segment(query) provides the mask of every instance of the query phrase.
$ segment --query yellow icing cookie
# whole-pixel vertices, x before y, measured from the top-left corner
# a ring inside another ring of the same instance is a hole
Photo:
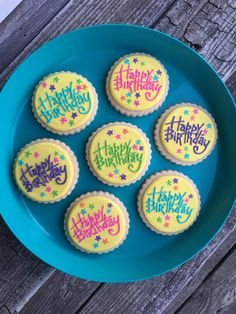
[[[85,78],[78,74],[70,72],[57,72],[44,78],[38,85],[35,90],[33,98],[33,109],[35,116],[41,125],[45,127],[50,131],[55,133],[67,135],[68,134],[72,134],[85,128],[94,118],[97,111],[98,101],[96,91],[90,82]]]
[[[214,148],[217,138],[217,128],[214,120],[206,110],[198,106],[186,103],[185,103],[169,108],[158,121],[155,130],[155,141],[160,151],[169,159],[177,164],[188,165],[194,164],[206,158]]]
[[[106,88],[109,99],[114,107],[122,113],[127,115],[136,116],[142,116],[152,112],[161,106],[167,96],[169,85],[168,75],[163,65],[155,58],[146,54],[135,53],[133,54],[127,55],[117,61],[108,74],[107,84]]]
[[[96,131],[91,137],[88,142],[86,152],[89,165],[93,173],[102,181],[110,185],[119,186],[128,185],[140,179],[147,169],[149,165],[151,157],[151,149],[149,141],[144,133],[134,125],[122,122],[115,123],[112,123],[105,125]]]
[[[29,198],[35,201],[43,203],[52,203],[61,200],[71,193],[78,179],[78,163],[72,151],[63,143],[59,141],[50,139],[39,139],[41,140],[34,141],[25,146],[18,154],[14,166],[14,176],[19,189]]]
[[[72,203],[65,216],[65,224],[64,226],[67,237],[72,244],[83,251],[90,253],[104,253],[112,250],[120,245],[124,240],[128,232],[129,224],[129,220],[127,210],[121,202],[111,194],[103,192],[92,192],[81,196]]]
[[[152,176],[144,183],[139,194],[138,202],[138,206],[140,214],[145,223],[155,232],[165,234],[175,234],[183,231],[190,227],[197,218],[200,208],[200,198],[197,187],[195,185],[187,176],[175,171],[163,171]]]

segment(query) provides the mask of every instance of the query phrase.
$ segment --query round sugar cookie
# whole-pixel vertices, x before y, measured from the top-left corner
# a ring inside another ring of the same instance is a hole
[[[71,243],[73,245],[77,248],[88,253],[105,253],[113,250],[122,244],[128,234],[129,224],[129,217],[126,209],[121,201],[113,195],[106,192],[100,192],[90,192],[77,198],[70,206],[65,216],[64,225],[65,232],[68,239]]]
[[[63,199],[72,192],[78,179],[79,172],[79,168],[77,160],[71,149],[62,142],[56,140],[43,138],[32,142],[26,145],[18,154],[15,160],[13,172],[15,180],[21,192],[29,198],[40,203],[53,203],[62,199]]]
[[[167,95],[169,87],[169,81],[167,73],[163,65],[154,57],[150,55],[142,53],[132,53],[121,58],[114,64],[108,74],[106,85],[106,89],[108,97],[111,103],[117,110],[126,115],[135,117],[136,116],[143,116],[148,114],[159,108],[164,101]]]
[[[148,139],[144,133],[137,127],[131,124],[123,122],[115,122],[103,126],[95,131],[90,138],[86,147],[86,157],[91,170],[96,177],[104,183],[114,186],[121,186],[128,185],[137,181],[142,177],[150,164],[151,156],[151,147]]]
[[[190,227],[196,219],[200,210],[200,198],[198,190],[196,186],[191,179],[181,173],[174,171],[163,171],[153,175],[147,179],[141,188],[138,197],[138,210],[143,221],[151,230],[164,235],[173,235],[182,232]]]
[[[93,120],[97,112],[98,104],[98,98],[95,89],[89,81],[81,75],[76,73],[63,71],[51,74],[46,77],[36,86],[32,101],[33,111],[36,118],[41,125],[51,132],[63,135],[73,134],[82,130]]]
[[[203,161],[211,153],[215,146],[217,141],[217,129],[216,124],[213,118],[206,110],[199,106],[188,103],[183,103],[171,107],[165,111],[156,124],[154,132],[154,140],[160,152],[168,159],[177,164],[184,165],[191,165]]]

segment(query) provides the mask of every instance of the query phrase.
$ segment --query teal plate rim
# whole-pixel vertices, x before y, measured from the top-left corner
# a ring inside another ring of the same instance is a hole
[[[13,151],[14,150],[13,143],[14,132],[11,133],[11,129],[7,129],[7,123],[12,126],[12,115],[17,114],[17,109],[13,106],[10,111],[5,108],[1,109],[4,114],[4,122],[0,126],[1,134],[7,134],[2,141],[3,145],[2,160],[0,164],[0,173],[2,173],[1,186],[1,191],[5,191],[1,198],[2,203],[1,210],[1,215],[9,227],[18,239],[34,254],[48,264],[60,270],[84,279],[107,282],[128,282],[142,280],[163,274],[185,263],[202,250],[210,243],[223,226],[227,219],[233,207],[235,200],[235,193],[232,191],[225,199],[225,211],[220,218],[213,229],[209,230],[208,236],[203,238],[199,239],[194,249],[190,253],[186,253],[169,263],[168,267],[160,269],[156,269],[152,267],[150,272],[142,272],[145,265],[141,263],[136,271],[131,273],[119,272],[113,275],[95,271],[89,272],[86,263],[91,264],[91,254],[88,258],[82,255],[79,269],[71,266],[69,261],[59,261],[58,256],[63,256],[63,249],[59,246],[54,244],[53,239],[23,207],[19,208],[18,204],[14,197],[17,191],[11,176],[11,167],[14,156]],[[227,105],[232,106],[231,113],[235,117],[235,105],[232,97],[226,86],[214,69],[199,54],[179,40],[167,34],[141,26],[124,24],[107,24],[105,25],[98,25],[81,28],[64,34],[57,37],[42,46],[35,51],[28,57],[16,68],[0,93],[0,102],[9,101],[12,85],[17,77],[24,73],[24,68],[37,59],[41,52],[46,49],[50,50],[53,45],[67,37],[72,36],[79,35],[85,32],[109,32],[125,32],[136,33],[143,37],[146,34],[171,43],[182,50],[186,51],[204,67],[206,67],[211,76],[214,77],[215,83],[220,90]],[[236,183],[236,176],[233,172],[230,177],[231,183]],[[14,214],[20,214],[19,218],[24,226],[18,224]],[[53,247],[53,251],[49,250],[45,250],[45,240],[49,245],[49,247]],[[20,198],[24,205],[26,201],[23,196],[17,195],[18,202]],[[234,125],[233,134],[232,136],[236,137],[236,126]],[[232,148],[232,154],[236,156],[236,150]],[[136,263],[134,257],[129,263]],[[236,170],[232,166],[232,162],[230,162],[231,170]],[[143,177],[138,185],[145,181]],[[16,90],[15,97],[19,94]],[[59,138],[64,142],[64,137]],[[26,236],[30,233],[30,237]],[[120,257],[117,255],[118,261]],[[47,136],[50,137],[50,132]],[[105,186],[101,188],[104,190]]]

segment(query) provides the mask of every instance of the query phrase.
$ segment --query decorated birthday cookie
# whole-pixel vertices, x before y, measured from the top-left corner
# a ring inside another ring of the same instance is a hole
[[[146,225],[153,231],[166,235],[176,234],[182,232],[190,227],[196,219],[199,213],[200,207],[200,198],[198,190],[193,181],[181,173],[174,171],[163,171],[153,175],[146,180],[141,189],[138,196],[138,209],[141,217]]]
[[[94,118],[96,114],[98,105],[98,100],[96,92],[91,83],[84,77],[78,74],[70,72],[57,72],[46,77],[38,84],[35,90],[32,102],[33,110],[35,116],[39,123],[50,131],[62,135],[69,135],[80,131],[86,127]]]
[[[43,138],[32,142],[25,146],[18,154],[15,160],[13,172],[18,187],[24,195],[33,200],[42,203],[52,203],[60,200],[64,198],[72,192],[78,179],[79,169],[77,160],[73,152],[64,143],[57,140]]]
[[[126,115],[131,116],[143,116],[148,114],[159,108],[164,101],[167,95],[169,87],[169,81],[167,73],[163,65],[155,57],[141,53],[132,53],[134,54],[127,55],[121,58],[114,64],[109,73],[107,79],[106,88],[108,97],[111,103],[117,110]]]
[[[64,227],[68,240],[77,248],[89,253],[105,253],[113,250],[122,244],[127,235],[129,227],[129,217],[127,211],[122,202],[113,195],[105,192],[92,192],[81,196],[73,202],[67,211],[64,223]]]
[[[88,163],[94,175],[104,183],[115,186],[121,186],[128,185],[135,182],[143,176],[149,165],[151,158],[151,149],[149,141],[144,133],[138,128],[132,124],[121,122],[114,123],[111,123],[103,126],[93,133],[87,144],[86,153]]]
[[[155,127],[154,134],[155,143],[162,154],[171,161],[181,165],[190,165],[195,164],[203,160],[211,153],[215,146],[217,139],[217,128],[214,120],[210,114],[203,108],[189,103],[183,103],[171,107],[166,111],[164,113],[158,121]]]

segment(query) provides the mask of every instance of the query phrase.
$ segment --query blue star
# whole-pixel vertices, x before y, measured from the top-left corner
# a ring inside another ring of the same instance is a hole
[[[41,192],[40,195],[40,197],[43,197],[41,198],[45,197],[45,192]]]
[[[141,144],[141,140],[138,139],[136,142],[137,145],[140,145]]]
[[[190,156],[187,152],[184,156],[185,159],[189,159]]]
[[[24,161],[22,160],[18,160],[18,162],[19,166],[20,166],[24,165]]]
[[[63,155],[61,155],[60,158],[62,161],[65,160],[65,156]]]
[[[138,62],[138,59],[137,58],[133,58],[133,62],[136,63]]]
[[[125,95],[128,97],[131,97],[132,96],[131,92],[129,92]]]
[[[97,241],[101,240],[101,236],[99,235],[95,237],[96,242]]]
[[[107,206],[107,207],[112,208],[112,203],[108,203]]]
[[[153,78],[154,81],[158,81],[158,76],[156,75],[154,75]]]
[[[114,172],[114,174],[119,174],[119,170],[117,169],[115,169]]]
[[[158,74],[156,75],[161,75],[162,73],[163,72],[159,70],[155,72]]]
[[[141,97],[140,96],[140,93],[136,93],[135,96],[137,98]]]
[[[125,59],[124,62],[126,64],[130,64],[130,63],[129,59]]]
[[[81,212],[81,214],[85,215],[87,213],[86,209],[82,209]]]
[[[184,110],[184,115],[189,115],[189,110]]]
[[[97,242],[96,241],[93,245],[94,248],[99,248],[100,244]]]
[[[212,129],[212,124],[210,123],[208,123],[207,126],[208,129]]]

